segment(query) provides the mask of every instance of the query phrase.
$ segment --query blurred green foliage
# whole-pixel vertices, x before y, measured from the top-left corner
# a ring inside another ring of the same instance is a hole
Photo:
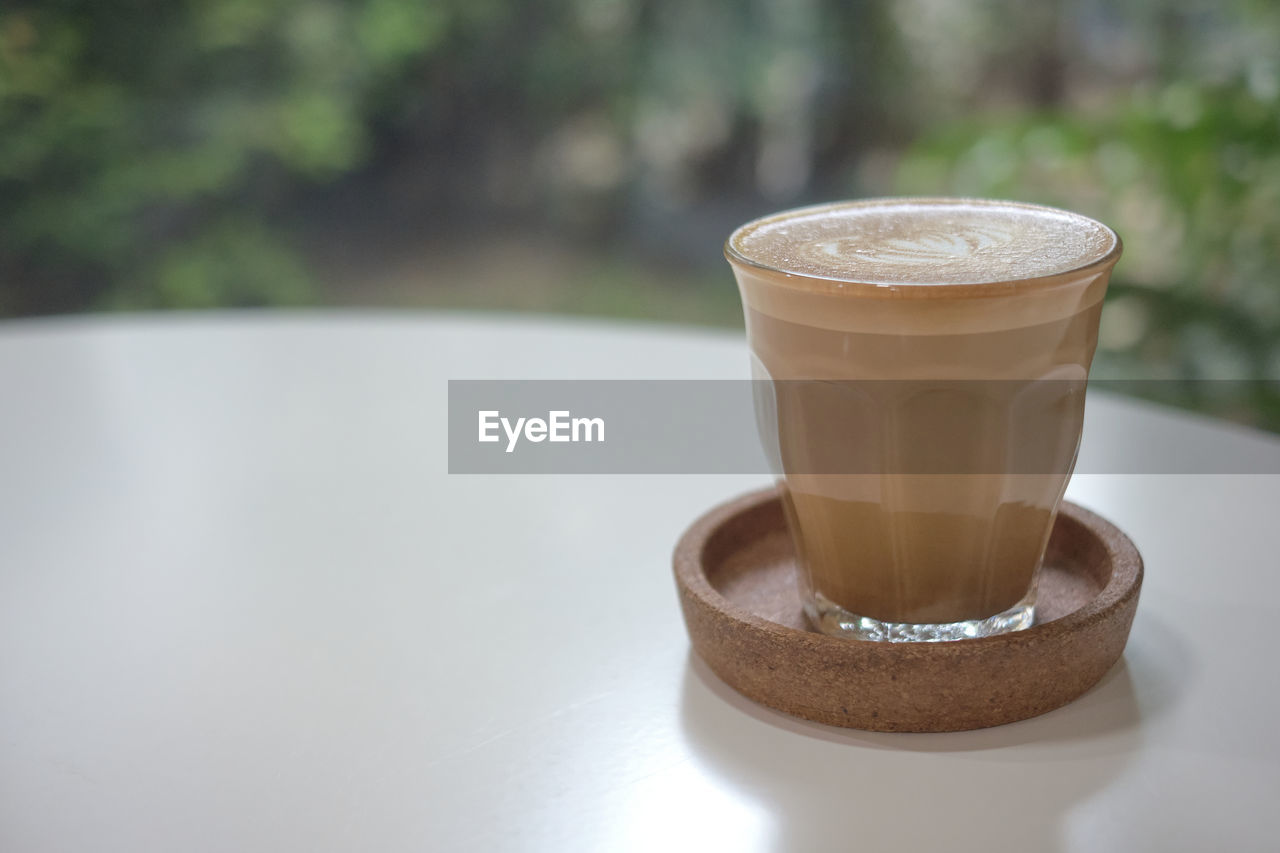
[[[438,44],[444,35],[442,7],[405,0],[372,0],[353,4],[276,0],[96,3],[89,0],[6,4],[0,12],[0,274],[8,286],[0,291],[0,313],[12,313],[75,308],[240,305],[299,302],[308,298],[308,280],[300,262],[272,235],[271,214],[292,184],[336,177],[356,166],[369,149],[370,103],[380,88],[400,79],[408,62]]]
[[[1280,5],[1249,0],[799,0],[287,0],[11,0],[0,7],[0,316],[98,309],[279,305],[383,299],[415,304],[573,311],[730,323],[741,321],[718,247],[732,226],[767,211],[813,201],[891,193],[976,195],[1040,201],[1082,211],[1113,225],[1127,242],[1102,321],[1098,376],[1233,380],[1160,384],[1173,401],[1280,429],[1280,119]],[[581,254],[568,273],[546,263],[540,274],[485,265],[482,276],[464,260],[501,241],[505,227]],[[379,270],[405,244],[416,254]]]
[[[348,215],[375,219],[401,195],[412,195],[444,217],[463,206],[480,222],[517,211],[581,236],[607,237],[637,204],[662,211],[738,183],[753,184],[752,147],[765,148],[761,180],[793,191],[810,179],[813,157],[858,150],[891,115],[893,37],[881,4],[803,3],[795,9],[722,0],[695,6],[662,0],[208,0],[97,2],[86,0],[17,1],[0,8],[0,315],[105,308],[286,304],[317,298],[302,257],[288,249],[290,213],[306,188],[346,179],[380,159],[403,161],[384,198]],[[853,120],[857,115],[880,117],[873,125]]]

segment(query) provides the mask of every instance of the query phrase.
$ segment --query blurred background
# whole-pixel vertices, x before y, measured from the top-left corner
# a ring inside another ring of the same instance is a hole
[[[0,9],[0,317],[102,311],[310,305],[462,308],[600,315],[740,327],[738,297],[720,246],[733,226],[778,208],[828,200],[894,194],[962,194],[1039,201],[1085,212],[1117,228],[1127,244],[1104,314],[1096,375],[1167,380],[1139,385],[1147,395],[1280,432],[1280,84],[1280,5],[1269,0],[720,0],[180,0],[176,2],[6,1]]]

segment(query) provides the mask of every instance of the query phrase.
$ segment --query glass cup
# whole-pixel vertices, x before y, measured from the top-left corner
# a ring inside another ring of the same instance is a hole
[[[815,627],[825,633],[882,641],[939,641],[994,635],[1032,625],[1039,568],[1078,451],[1084,412],[1084,388],[1095,349],[1103,297],[1122,244],[1112,229],[1077,214],[1027,204],[960,199],[887,199],[834,204],[783,212],[737,228],[725,246],[744,304],[761,437],[779,475],[786,514],[796,549],[804,610]]]

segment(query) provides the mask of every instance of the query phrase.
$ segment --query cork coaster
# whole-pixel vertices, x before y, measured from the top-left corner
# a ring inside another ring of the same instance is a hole
[[[984,728],[1036,716],[1071,702],[1097,682],[1118,659],[1124,649],[1138,601],[1143,571],[1142,559],[1130,539],[1104,518],[1064,501],[1052,533],[1039,586],[1036,624],[1026,630],[996,637],[936,643],[883,643],[827,636],[808,629],[796,590],[794,552],[776,489],[748,494],[704,514],[681,538],[673,557],[683,614],[694,649],[720,678],[744,696],[788,714],[832,725],[877,731],[936,732]]]

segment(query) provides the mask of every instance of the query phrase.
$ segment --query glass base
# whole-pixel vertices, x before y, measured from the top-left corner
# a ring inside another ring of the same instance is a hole
[[[805,612],[811,623],[822,633],[871,641],[890,642],[937,642],[979,638],[1026,629],[1034,623],[1035,589],[1014,606],[989,618],[943,623],[892,623],[854,614],[818,594],[805,604]]]

